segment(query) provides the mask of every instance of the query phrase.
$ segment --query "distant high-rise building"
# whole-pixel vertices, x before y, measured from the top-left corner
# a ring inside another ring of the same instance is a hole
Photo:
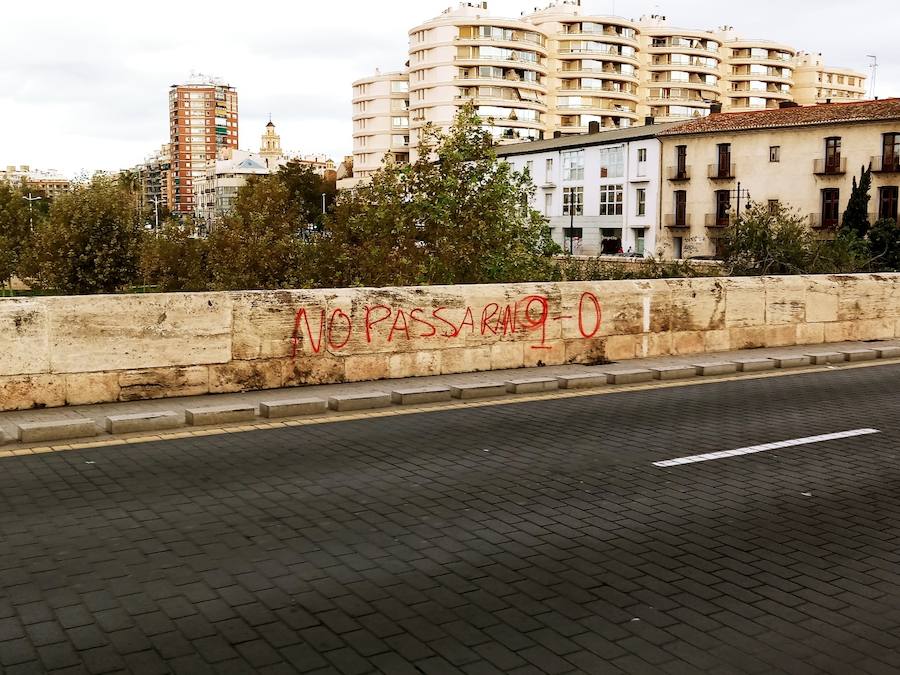
[[[178,215],[188,215],[195,212],[198,203],[194,184],[205,178],[207,161],[215,160],[220,149],[238,149],[238,96],[235,88],[216,80],[201,77],[187,84],[173,85],[169,93],[172,194],[170,209]]]
[[[0,181],[8,182],[25,190],[32,190],[52,199],[72,190],[72,181],[62,175],[55,170],[38,170],[24,165],[19,167],[13,166],[8,166],[4,169],[0,168]]]

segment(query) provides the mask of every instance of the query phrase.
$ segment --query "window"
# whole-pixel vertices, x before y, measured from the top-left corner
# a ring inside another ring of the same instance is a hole
[[[527,162],[526,160],[525,168],[528,173],[529,177],[533,178],[534,174],[534,164],[533,160],[528,160]]]
[[[568,216],[582,216],[584,208],[584,187],[566,187],[563,192],[563,215]]]
[[[687,227],[687,192],[684,190],[679,190],[674,192],[674,199],[675,217],[674,226],[679,227]]]
[[[898,217],[898,193],[900,190],[897,186],[886,186],[879,189],[879,220],[888,219],[893,220],[897,223]]]
[[[683,237],[673,237],[673,259],[679,260],[683,258]]]
[[[683,179],[687,177],[687,146],[681,145],[676,147],[676,178]]]
[[[601,178],[621,178],[624,174],[624,150],[621,146],[616,148],[604,148],[600,150],[600,172]]]
[[[724,143],[717,145],[718,175],[721,178],[731,177],[731,143]]]
[[[547,158],[545,164],[546,180],[547,184],[552,182],[552,177],[554,165],[554,162],[552,158]]]
[[[839,221],[839,215],[840,191],[836,188],[822,189],[822,226],[829,228],[837,228]]]
[[[391,91],[395,93],[404,93],[409,91],[409,85],[408,81],[395,81],[397,80],[391,82]]]
[[[409,118],[405,117],[392,117],[392,126],[395,128],[409,128]]]
[[[623,194],[624,190],[622,185],[601,185],[599,194],[600,202],[600,210],[599,215],[604,216],[619,216],[623,215]]]
[[[719,190],[715,192],[716,200],[715,225],[720,227],[729,225],[729,220],[731,208],[731,192],[728,190]]]
[[[637,152],[637,160],[640,164],[647,161],[647,148],[639,148]]]
[[[570,253],[576,254],[581,252],[581,248],[583,237],[583,228],[571,228],[565,227],[563,228],[564,244],[564,250]]]
[[[774,215],[778,213],[780,209],[780,200],[776,199],[769,199],[768,202],[768,210],[770,214]]]
[[[772,163],[776,163],[780,162],[781,158],[781,146],[770,146],[770,152],[769,161]]]
[[[825,173],[839,173],[841,162],[841,137],[833,137],[826,139],[825,168]]]
[[[635,215],[640,217],[646,215],[646,194],[647,192],[645,188],[639,188],[636,192],[636,213]]]
[[[548,193],[544,195],[544,214],[547,218],[551,217],[551,214],[553,202],[553,193]]]
[[[576,181],[584,179],[584,150],[562,152],[563,181]]]
[[[633,232],[635,244],[633,252],[637,255],[643,255],[645,252],[645,230],[642,228],[633,228]]]
[[[900,171],[900,133],[888,133],[883,135],[883,146],[882,171]]]

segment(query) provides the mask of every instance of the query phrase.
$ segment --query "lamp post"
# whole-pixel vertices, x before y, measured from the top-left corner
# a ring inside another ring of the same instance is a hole
[[[30,231],[34,232],[33,231],[33,203],[42,199],[42,196],[33,196],[30,191],[27,196],[23,195],[23,199],[29,202],[29,223]]]
[[[326,193],[322,193],[322,214],[325,215],[326,213]]]
[[[741,182],[738,182],[737,189],[731,192],[731,195],[736,198],[736,219],[739,220],[741,212],[741,199],[745,198],[749,201],[750,196],[749,190],[741,188]]]
[[[159,235],[159,210],[158,208],[160,199],[154,197],[150,199],[154,203],[155,225],[155,231],[157,238]]]

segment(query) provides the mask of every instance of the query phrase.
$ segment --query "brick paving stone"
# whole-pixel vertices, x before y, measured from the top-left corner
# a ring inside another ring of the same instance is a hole
[[[891,365],[663,390],[629,392],[157,442],[139,445],[0,459],[0,667],[1,672],[268,673],[690,673],[898,672],[900,668],[900,502],[894,456],[900,432],[895,392],[900,366]],[[862,427],[879,428],[879,435],[659,470],[653,461]]]

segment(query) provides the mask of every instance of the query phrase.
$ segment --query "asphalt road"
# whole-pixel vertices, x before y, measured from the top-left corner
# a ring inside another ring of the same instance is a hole
[[[5,674],[22,673],[405,673],[898,673],[900,660],[900,366],[879,367],[399,416],[0,460],[0,664]],[[857,430],[865,434],[662,468],[654,462]]]

